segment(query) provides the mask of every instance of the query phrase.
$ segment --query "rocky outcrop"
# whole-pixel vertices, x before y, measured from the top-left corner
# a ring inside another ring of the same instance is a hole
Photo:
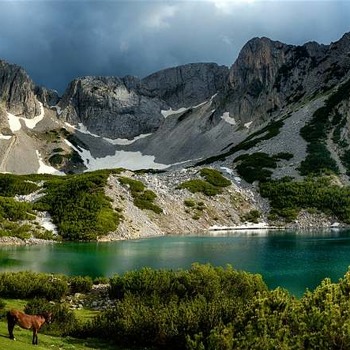
[[[350,35],[346,34],[338,42],[327,45],[323,45],[313,42],[309,42],[302,46],[287,45],[267,38],[255,38],[249,41],[242,49],[236,61],[231,67],[229,77],[229,83],[223,99],[224,108],[242,124],[252,121],[256,125],[271,118],[287,106],[293,106],[301,101],[328,90],[349,76],[350,64],[349,47]]]
[[[160,110],[165,109],[196,105],[208,99],[224,86],[228,71],[228,67],[221,67],[215,64],[191,64],[161,71],[141,80],[135,77],[127,76],[123,78],[113,77],[85,77],[74,80],[70,85],[59,104],[61,111],[60,117],[73,124],[83,123],[89,131],[99,135],[114,138],[132,138],[141,134],[151,133],[158,129],[164,119]]]
[[[228,75],[228,67],[224,66],[220,66],[214,63],[193,63],[163,70],[155,73],[143,79],[142,84],[152,95],[157,96],[163,100],[171,107],[175,109],[182,107],[188,107],[197,105],[208,99],[222,89],[225,85]]]
[[[70,85],[59,104],[61,111],[60,117],[70,123],[75,124],[82,123],[87,127],[90,132],[103,136],[113,138],[132,138],[138,135],[154,132],[157,129],[164,118],[161,114],[161,108],[164,104],[159,98],[148,96],[141,91],[139,81],[135,78],[128,77],[123,79],[115,77],[85,77],[74,80]]]
[[[35,96],[34,89],[35,91],[35,85],[28,75],[21,67],[10,64],[4,61],[0,61],[0,100],[6,110],[15,115],[30,118],[34,117],[40,113],[40,106]]]
[[[59,101],[59,96],[57,90],[47,89],[44,87],[40,86],[36,86],[35,91],[35,93],[40,102],[42,102],[45,107],[51,107],[56,105]]]

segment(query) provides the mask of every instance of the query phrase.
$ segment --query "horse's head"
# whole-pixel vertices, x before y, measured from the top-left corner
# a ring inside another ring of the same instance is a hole
[[[47,311],[43,312],[43,314],[42,314],[45,319],[45,322],[48,324],[52,323],[52,313],[50,312],[45,312]]]

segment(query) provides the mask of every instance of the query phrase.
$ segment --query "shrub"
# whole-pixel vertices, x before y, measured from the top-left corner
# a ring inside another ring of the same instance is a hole
[[[350,187],[340,187],[336,185],[332,185],[328,178],[321,178],[313,179],[309,178],[304,181],[297,182],[289,179],[285,179],[267,182],[260,184],[260,192],[263,197],[267,197],[270,201],[272,209],[271,213],[284,217],[289,221],[294,220],[301,209],[307,209],[312,207],[325,213],[336,216],[340,220],[350,224]]]
[[[115,308],[103,313],[94,320],[90,326],[94,333],[104,337],[108,334],[119,344],[150,346],[161,346],[168,349],[186,348],[186,338],[202,332],[204,339],[209,335],[214,327],[228,323],[233,319],[240,319],[245,310],[256,293],[266,291],[266,287],[260,276],[236,271],[229,266],[225,269],[221,268],[215,268],[210,265],[204,265],[194,264],[190,270],[186,271],[153,270],[146,268],[139,271],[126,272],[123,276],[117,275],[111,278],[111,296],[118,299]]]
[[[204,168],[200,170],[200,175],[209,183],[214,186],[221,187],[226,187],[231,185],[231,181],[225,178],[218,170],[206,168]]]
[[[268,181],[271,177],[272,171],[268,169],[276,169],[278,161],[283,159],[287,160],[292,159],[293,155],[289,153],[283,152],[270,156],[268,154],[261,152],[250,154],[244,154],[238,157],[234,161],[235,164],[237,162],[236,169],[239,175],[247,182],[252,183],[255,181],[261,181],[259,182]]]
[[[27,299],[36,297],[45,298],[48,300],[58,300],[68,293],[68,285],[65,277],[60,275],[50,275],[39,273],[30,272],[5,272],[0,274],[0,297]]]
[[[39,186],[32,182],[28,180],[26,176],[22,176],[10,174],[0,174],[0,196],[8,197],[12,197],[16,195],[26,195],[31,193],[39,189]]]
[[[60,154],[55,154],[51,156],[50,157],[48,160],[50,164],[51,165],[55,167],[56,166],[58,166],[62,164],[64,160],[64,156]]]
[[[105,171],[98,171],[91,173],[86,173],[72,176],[58,177],[47,181],[44,185],[46,192],[45,196],[41,198],[35,203],[34,208],[38,210],[47,210],[50,214],[54,223],[57,227],[59,233],[64,239],[71,240],[94,240],[96,237],[104,235],[111,231],[115,230],[119,222],[119,216],[112,208],[110,201],[104,192],[109,172]]]
[[[337,89],[337,91],[330,95],[324,106],[315,111],[311,119],[300,131],[301,136],[308,142],[307,150],[308,154],[305,160],[301,164],[299,170],[302,175],[308,175],[312,174],[316,175],[320,175],[327,171],[331,171],[335,173],[339,173],[339,169],[334,159],[332,159],[331,154],[328,150],[326,144],[327,136],[332,127],[332,123],[329,117],[334,111],[335,115],[335,122],[338,117],[335,108],[340,102],[348,97],[350,89],[350,79]],[[337,133],[339,136],[339,130],[335,130],[337,131],[334,135],[337,141]]]
[[[68,279],[69,286],[70,292],[71,294],[78,293],[87,293],[91,291],[93,284],[92,278],[88,276],[82,277],[84,276],[73,276]]]
[[[258,144],[262,141],[270,139],[278,135],[280,130],[284,124],[284,119],[289,117],[291,115],[287,115],[286,117],[280,120],[271,122],[266,126],[259,130],[251,134],[243,141],[239,144],[232,147],[226,152],[216,156],[210,157],[199,162],[194,165],[199,166],[206,164],[210,164],[216,161],[225,160],[229,156],[242,150],[248,150]],[[228,145],[223,151],[232,145]]]
[[[195,179],[184,182],[177,187],[179,189],[186,189],[193,193],[201,192],[202,193],[208,196],[214,196],[220,193],[221,193],[221,189],[205,181],[198,179]]]
[[[194,207],[196,206],[196,202],[192,199],[185,199],[184,201],[184,205],[187,207]]]
[[[242,216],[242,220],[245,221],[256,223],[258,223],[261,216],[261,212],[257,210],[252,210]]]
[[[30,214],[32,214],[33,213],[31,204],[26,202],[19,202],[11,198],[1,197],[0,198],[0,218],[4,218],[13,221],[23,220],[27,220],[31,218]]]
[[[98,277],[94,278],[93,283],[94,285],[103,284],[108,284],[109,282],[109,278],[107,277],[100,276],[102,277]]]
[[[158,214],[162,213],[163,211],[159,206],[154,203],[154,200],[158,197],[153,191],[146,189],[145,185],[140,181],[136,180],[126,177],[119,177],[118,179],[121,184],[128,187],[131,193],[133,200],[135,206],[142,210],[145,209],[150,210]]]

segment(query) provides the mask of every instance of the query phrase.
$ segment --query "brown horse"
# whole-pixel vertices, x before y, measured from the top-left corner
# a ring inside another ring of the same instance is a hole
[[[17,324],[24,329],[33,329],[33,335],[32,344],[37,346],[38,342],[38,332],[45,322],[49,324],[51,323],[52,314],[48,312],[44,312],[40,314],[36,315],[29,315],[17,310],[13,309],[7,312],[8,330],[10,338],[11,339],[15,340],[13,333],[14,326]]]

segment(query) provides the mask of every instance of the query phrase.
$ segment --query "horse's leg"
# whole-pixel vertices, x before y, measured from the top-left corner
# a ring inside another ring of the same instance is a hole
[[[16,320],[10,313],[10,312],[7,313],[8,329],[10,339],[15,340],[15,338],[13,333],[14,325],[15,327]]]
[[[33,336],[32,343],[33,345],[37,345],[38,343],[38,330],[34,328],[33,331]]]

